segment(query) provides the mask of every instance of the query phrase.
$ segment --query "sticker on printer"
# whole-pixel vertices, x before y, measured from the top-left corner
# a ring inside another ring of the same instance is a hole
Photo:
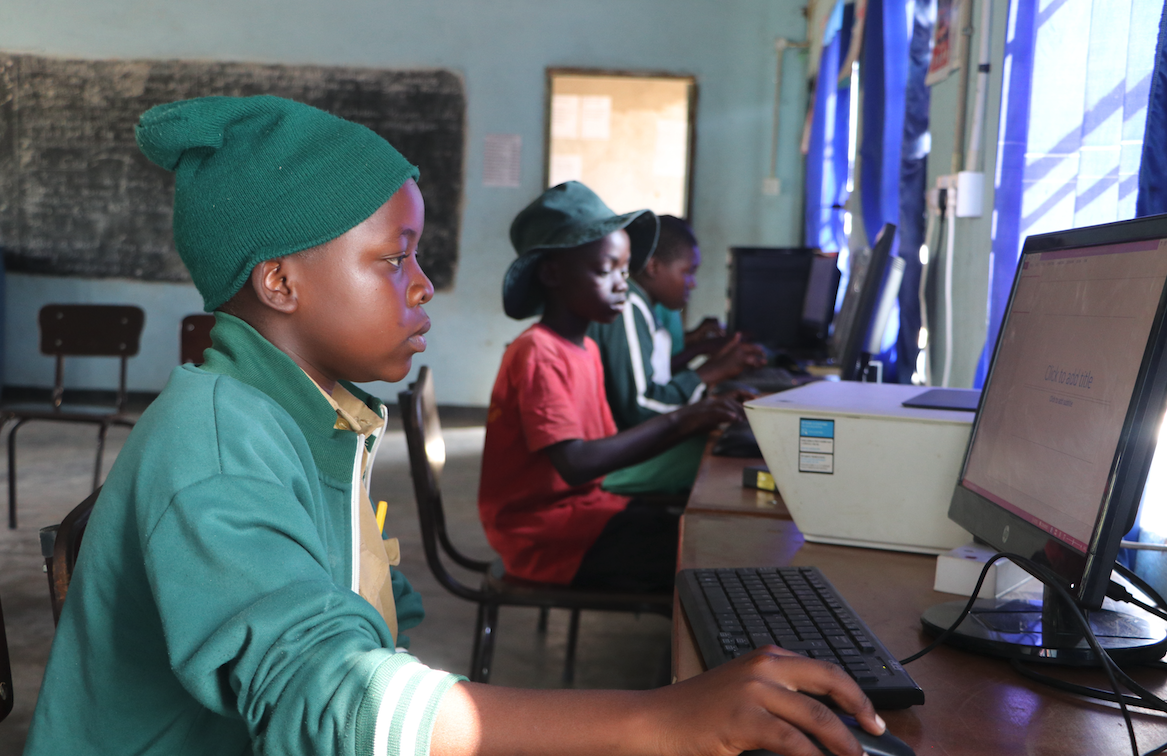
[[[799,426],[799,472],[826,474],[834,474],[834,420],[800,418]]]

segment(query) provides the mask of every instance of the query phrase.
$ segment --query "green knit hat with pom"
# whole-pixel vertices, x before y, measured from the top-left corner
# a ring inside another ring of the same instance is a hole
[[[152,162],[175,173],[174,242],[209,312],[226,302],[243,286],[254,267],[262,261],[299,252],[334,239],[368,218],[411,178],[416,180],[420,172],[383,138],[367,128],[301,103],[265,95],[250,97],[207,97],[159,105],[143,114],[135,131],[138,147]]]

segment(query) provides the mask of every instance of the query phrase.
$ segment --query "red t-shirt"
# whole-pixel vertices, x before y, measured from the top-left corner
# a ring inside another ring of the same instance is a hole
[[[605,395],[603,370],[598,348],[589,337],[581,348],[539,323],[526,330],[507,348],[492,393],[487,423],[478,504],[489,543],[500,554],[509,574],[534,581],[567,584],[574,578],[583,557],[612,516],[625,508],[630,499],[601,490],[601,477],[573,488],[564,481],[542,449],[570,439],[594,440],[616,434],[616,427]]]

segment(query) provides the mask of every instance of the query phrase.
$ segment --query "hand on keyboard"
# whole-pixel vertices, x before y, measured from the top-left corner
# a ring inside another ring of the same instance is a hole
[[[652,691],[659,715],[650,720],[660,724],[658,753],[732,756],[745,750],[765,749],[788,756],[819,756],[823,752],[807,738],[808,733],[838,756],[860,756],[864,753],[858,741],[830,708],[809,696],[829,697],[839,709],[851,713],[866,731],[879,736],[886,727],[854,680],[841,667],[770,646],[755,650],[689,680]]]

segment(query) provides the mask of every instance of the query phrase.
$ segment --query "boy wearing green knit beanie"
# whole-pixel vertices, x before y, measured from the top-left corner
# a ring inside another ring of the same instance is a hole
[[[788,753],[813,753],[807,732],[842,756],[862,751],[843,725],[800,691],[832,698],[874,733],[883,725],[851,679],[830,665],[765,648],[684,683],[649,692],[521,691],[476,684],[428,667],[404,651],[400,631],[421,621],[420,601],[396,568],[396,544],[382,539],[367,496],[369,475],[387,410],[353,382],[402,380],[425,343],[432,286],[415,259],[425,219],[415,168],[372,131],[306,106],[274,97],[200,99],[161,106],[143,115],[136,134],[145,155],[176,174],[175,243],[216,323],[203,365],[177,367],[164,391],[142,416],[111,472],[94,509],[58,628],[25,752],[31,755],[81,751],[100,754],[485,754],[546,753],[729,754],[760,746]]]

